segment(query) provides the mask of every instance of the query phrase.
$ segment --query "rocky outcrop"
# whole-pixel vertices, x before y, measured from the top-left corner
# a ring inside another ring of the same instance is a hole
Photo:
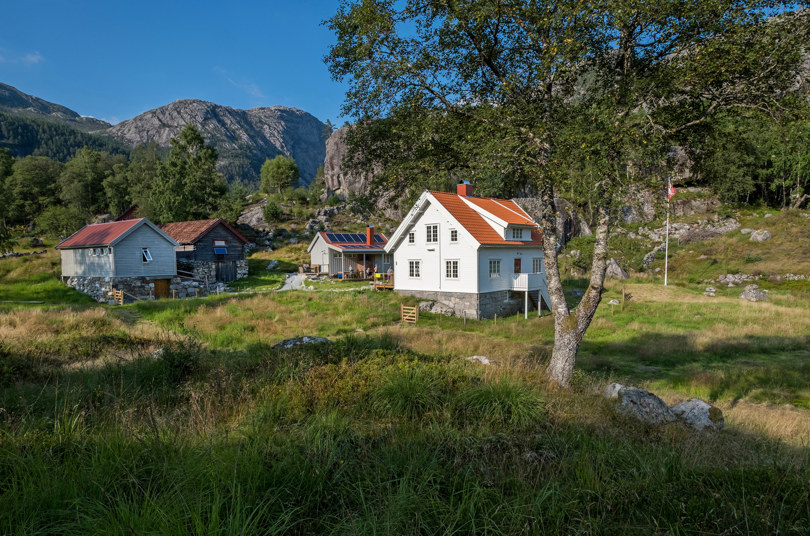
[[[370,190],[373,173],[358,173],[347,170],[344,164],[344,160],[348,153],[347,136],[349,127],[343,127],[333,132],[326,142],[324,166],[324,178],[327,190],[327,196],[335,194],[345,199],[348,194],[367,194]]]
[[[607,278],[608,277],[616,279],[623,280],[629,279],[629,275],[619,264],[614,257],[608,260],[605,274]]]
[[[327,338],[316,336],[303,336],[283,340],[273,346],[273,348],[289,349],[296,346],[318,344],[330,344],[333,342]]]
[[[689,425],[698,430],[702,430],[706,429],[716,431],[720,430],[724,424],[724,418],[721,410],[702,400],[697,398],[693,398],[689,400],[672,406],[671,410],[674,415]]]
[[[763,291],[759,289],[759,285],[754,284],[750,284],[745,286],[744,291],[740,294],[739,298],[754,302],[763,301],[768,301],[769,299],[767,294]]]
[[[295,159],[301,174],[300,185],[307,185],[313,180],[326,155],[324,124],[307,112],[298,109],[279,106],[257,108],[242,110],[199,100],[178,100],[168,105],[148,111],[132,119],[120,123],[107,130],[108,134],[132,146],[153,141],[162,147],[169,147],[171,138],[176,137],[185,125],[191,124],[198,128],[208,143],[216,148],[220,156],[218,168],[230,182],[237,179],[252,183],[258,183],[260,169],[266,158],[284,155]]]

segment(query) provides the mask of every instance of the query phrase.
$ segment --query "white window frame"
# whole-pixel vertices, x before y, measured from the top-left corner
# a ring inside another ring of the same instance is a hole
[[[414,231],[410,231],[408,234],[408,244],[411,245],[415,244],[415,233]]]
[[[501,259],[489,259],[489,279],[497,278],[501,278]]]
[[[457,243],[458,241],[458,230],[456,229],[450,229],[450,243]]]
[[[512,240],[523,240],[523,229],[521,228],[512,228]]]
[[[542,273],[542,257],[536,257],[532,258],[532,272],[536,274]]]
[[[144,263],[148,263],[153,261],[153,258],[149,250],[149,248],[142,248],[142,260]]]
[[[421,279],[421,259],[408,259],[409,267],[409,278],[414,279]]]
[[[459,259],[449,259],[445,261],[445,278],[455,280],[459,279]]]
[[[426,224],[426,243],[430,244],[434,244],[438,242],[438,224]]]
[[[227,241],[225,240],[214,240],[213,243],[213,247],[223,247],[227,248]]]

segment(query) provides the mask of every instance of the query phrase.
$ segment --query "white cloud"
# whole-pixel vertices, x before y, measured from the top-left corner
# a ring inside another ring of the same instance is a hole
[[[253,96],[262,99],[266,98],[258,85],[248,80],[244,79],[240,81],[237,81],[232,78],[229,73],[220,67],[216,66],[212,69],[219,74],[228,82],[232,85]]]
[[[24,55],[20,60],[22,63],[31,64],[36,64],[41,62],[46,59],[38,52],[34,51],[35,52],[30,52]]]

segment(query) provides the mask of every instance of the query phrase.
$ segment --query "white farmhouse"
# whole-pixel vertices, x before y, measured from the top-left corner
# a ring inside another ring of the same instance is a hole
[[[458,185],[457,194],[431,191],[423,193],[385,246],[385,252],[394,254],[394,289],[400,293],[435,301],[468,318],[490,318],[522,311],[527,314],[530,301],[539,310],[540,298],[549,303],[543,259],[541,236],[538,226],[524,210],[511,200],[474,197],[469,182]]]

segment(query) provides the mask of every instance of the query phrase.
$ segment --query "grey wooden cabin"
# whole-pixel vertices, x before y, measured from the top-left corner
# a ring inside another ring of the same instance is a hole
[[[197,278],[208,278],[227,282],[238,278],[240,273],[246,273],[245,246],[249,243],[239,232],[222,219],[213,219],[170,223],[162,225],[161,229],[179,244],[176,250],[177,262],[181,269],[194,273]]]
[[[63,277],[119,278],[136,277],[144,277],[152,279],[170,278],[178,274],[174,250],[179,244],[147,219],[139,219],[87,225],[56,246],[61,254]]]

